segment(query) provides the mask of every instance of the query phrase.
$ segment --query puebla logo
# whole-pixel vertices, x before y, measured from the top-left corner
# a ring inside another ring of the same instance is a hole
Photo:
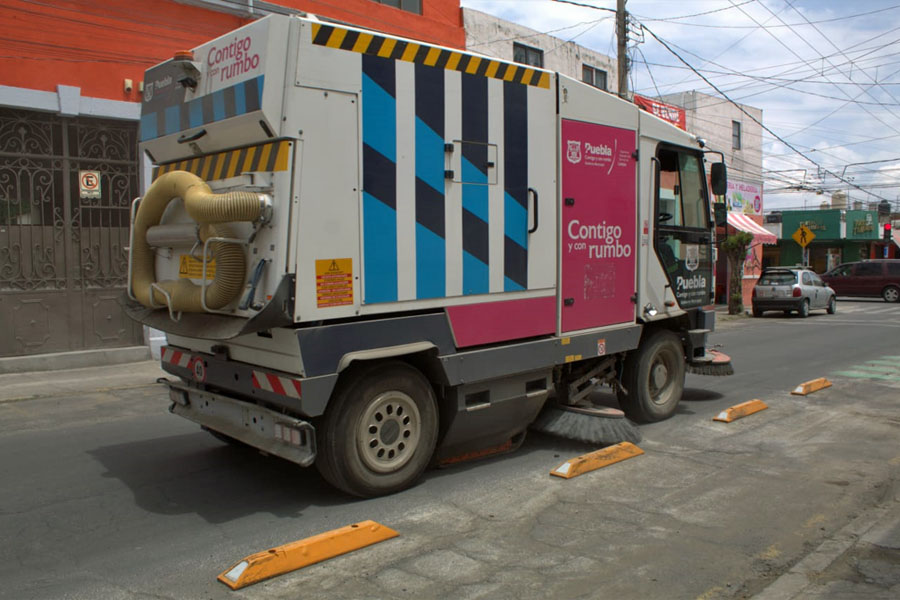
[[[685,245],[685,266],[688,271],[695,271],[699,266],[700,260],[699,249],[699,245],[692,245]]]
[[[582,158],[581,147],[581,143],[578,141],[569,140],[567,143],[567,158],[570,163],[576,164],[580,162]]]

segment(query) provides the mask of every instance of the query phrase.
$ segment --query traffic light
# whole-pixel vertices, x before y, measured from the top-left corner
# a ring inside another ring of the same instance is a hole
[[[892,226],[890,222],[884,224],[883,233],[883,241],[888,242],[892,241],[891,240]]]

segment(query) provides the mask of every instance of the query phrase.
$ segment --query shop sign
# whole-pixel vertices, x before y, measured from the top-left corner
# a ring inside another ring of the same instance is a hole
[[[763,210],[762,193],[762,187],[760,184],[729,180],[727,185],[726,200],[729,211],[738,212],[750,215],[761,215]]]
[[[802,226],[821,240],[829,239],[833,240],[841,239],[841,210],[837,209],[824,210],[782,211],[782,231],[786,234],[793,234]]]
[[[685,109],[635,94],[633,95],[634,101],[639,107],[656,116],[675,125],[684,131],[686,128],[686,114]]]
[[[847,225],[846,236],[849,239],[878,239],[878,226],[877,213],[873,211],[847,211],[846,216],[846,221]]]

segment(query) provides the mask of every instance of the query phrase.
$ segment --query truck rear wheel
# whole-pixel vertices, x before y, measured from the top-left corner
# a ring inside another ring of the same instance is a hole
[[[642,343],[640,347],[626,357],[622,381],[617,393],[620,405],[628,417],[639,422],[654,422],[668,418],[674,413],[683,393],[685,373],[684,351],[679,339],[672,331],[662,330],[654,333]]]
[[[318,454],[316,464],[323,477],[336,487],[350,494],[367,497],[389,494],[407,488],[419,478],[431,459],[436,443],[438,428],[437,405],[432,387],[420,372],[402,361],[369,364],[347,373],[332,397],[322,423],[317,428]]]

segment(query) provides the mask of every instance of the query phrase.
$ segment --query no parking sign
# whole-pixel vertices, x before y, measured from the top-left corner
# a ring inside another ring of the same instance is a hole
[[[87,171],[81,170],[79,174],[80,198],[86,198],[99,199],[101,196],[101,186],[100,171]]]

